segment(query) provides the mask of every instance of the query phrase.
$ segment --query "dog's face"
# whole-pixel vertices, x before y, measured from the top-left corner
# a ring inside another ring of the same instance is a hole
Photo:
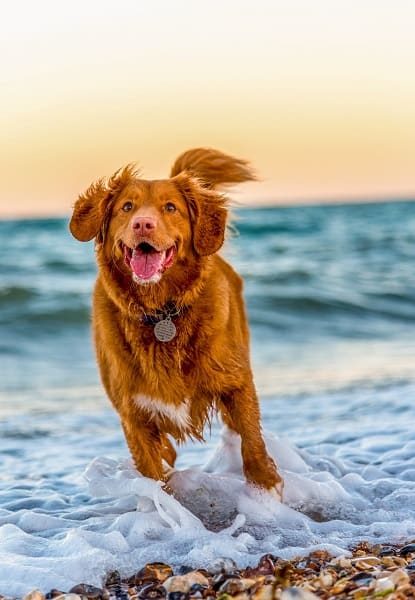
[[[101,180],[91,186],[76,202],[70,225],[71,232],[78,240],[85,241],[95,238],[101,252],[138,285],[149,285],[158,283],[166,272],[179,267],[190,260],[215,253],[222,245],[224,238],[227,212],[224,206],[224,198],[219,194],[200,185],[197,180],[184,173],[170,179],[150,181],[141,179],[128,167],[105,182]]]
[[[112,242],[114,251],[122,254],[124,264],[135,282],[141,284],[158,283],[165,271],[171,268],[174,264],[189,255],[192,235],[190,216],[187,203],[175,184],[169,180],[159,181],[151,181],[136,180],[126,185],[114,202],[107,235]]]

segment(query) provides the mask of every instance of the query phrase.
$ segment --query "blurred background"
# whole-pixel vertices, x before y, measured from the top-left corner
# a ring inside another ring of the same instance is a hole
[[[0,216],[67,215],[79,192],[97,177],[108,175],[122,165],[136,160],[148,178],[165,177],[176,155],[193,146],[212,146],[252,161],[262,182],[238,190],[237,200],[250,204],[278,204],[412,198],[415,192],[415,99],[414,42],[415,4],[410,0],[313,0],[233,0],[204,2],[181,0],[120,0],[74,0],[66,2],[16,0],[3,8],[1,23],[0,171],[1,177]]]

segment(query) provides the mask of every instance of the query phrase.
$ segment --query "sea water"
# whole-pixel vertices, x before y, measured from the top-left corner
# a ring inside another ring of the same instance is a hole
[[[129,576],[150,561],[206,567],[219,557],[231,557],[241,566],[253,564],[267,551],[288,559],[321,547],[340,555],[362,539],[372,542],[405,542],[415,538],[415,202],[239,210],[236,223],[240,234],[228,242],[223,254],[243,276],[251,329],[252,359],[268,449],[277,461],[285,482],[282,504],[271,494],[261,493],[246,484],[242,474],[239,437],[214,422],[204,444],[188,444],[180,449],[177,468],[170,481],[175,496],[166,495],[158,483],[142,477],[133,466],[116,416],[99,383],[90,334],[91,291],[96,274],[93,243],[81,244],[70,237],[65,220],[0,221],[0,594],[20,596],[35,588],[68,590],[79,582],[101,585],[106,573],[116,569]]]

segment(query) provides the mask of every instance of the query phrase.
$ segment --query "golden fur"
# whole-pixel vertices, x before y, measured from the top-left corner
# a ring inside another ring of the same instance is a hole
[[[242,292],[242,281],[229,264],[217,254],[224,241],[227,214],[226,197],[217,191],[216,187],[255,179],[248,163],[211,149],[200,148],[183,153],[175,162],[168,180],[143,180],[131,165],[120,170],[107,180],[102,179],[93,184],[77,199],[70,225],[71,232],[80,241],[95,239],[99,271],[94,293],[93,326],[97,357],[102,380],[108,395],[119,414],[128,444],[138,470],[145,476],[163,480],[167,478],[164,461],[173,467],[176,455],[168,435],[180,443],[189,437],[203,440],[203,430],[212,409],[219,411],[225,424],[240,435],[244,473],[248,481],[267,489],[283,485],[274,463],[267,454],[260,429],[260,412],[251,372],[249,354],[249,333]],[[171,317],[177,329],[176,335],[169,343],[156,340],[153,323],[166,317],[166,307],[173,307],[178,314]]]

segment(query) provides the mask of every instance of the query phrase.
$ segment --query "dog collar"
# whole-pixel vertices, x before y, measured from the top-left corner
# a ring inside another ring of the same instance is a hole
[[[183,311],[183,309],[179,309],[174,302],[169,302],[161,309],[152,314],[144,314],[142,318],[142,323],[145,325],[150,325],[154,327],[154,334],[157,339],[162,342],[169,342],[176,336],[177,330],[175,325],[171,319],[180,315]]]

